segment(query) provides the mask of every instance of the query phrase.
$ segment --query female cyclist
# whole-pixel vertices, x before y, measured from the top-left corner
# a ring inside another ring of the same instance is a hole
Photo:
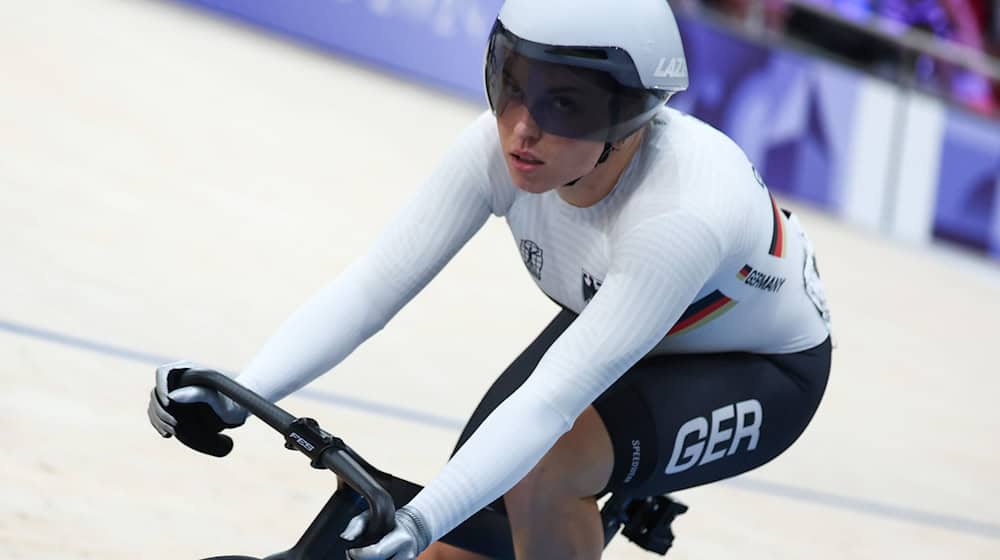
[[[397,528],[374,545],[350,552],[355,559],[398,558],[472,558],[471,554],[433,542],[479,509],[502,497],[519,558],[599,558],[604,540],[596,498],[609,491],[639,496],[658,495],[734,476],[770,461],[796,441],[816,411],[827,382],[831,351],[827,309],[810,245],[797,220],[778,206],[739,146],[705,123],[664,106],[671,95],[687,88],[687,67],[676,23],[666,0],[507,0],[490,35],[485,66],[486,91],[491,108],[468,127],[416,195],[391,222],[368,252],[288,319],[237,377],[241,383],[271,400],[282,399],[336,365],[398,312],[493,215],[506,217],[527,269],[540,289],[563,309],[498,379],[467,424],[452,458],[432,482],[396,514]],[[157,431],[208,453],[225,454],[232,442],[219,431],[243,424],[247,413],[211,390],[191,388],[168,392],[168,376],[192,364],[176,363],[159,367],[148,413]],[[345,530],[346,539],[360,534],[366,520],[362,514]]]

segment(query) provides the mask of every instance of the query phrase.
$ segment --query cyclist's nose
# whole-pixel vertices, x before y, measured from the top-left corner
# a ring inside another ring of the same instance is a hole
[[[521,103],[511,103],[506,109],[512,113],[510,116],[513,123],[513,132],[516,137],[521,140],[530,142],[537,141],[542,132],[536,121],[532,117],[525,104]]]

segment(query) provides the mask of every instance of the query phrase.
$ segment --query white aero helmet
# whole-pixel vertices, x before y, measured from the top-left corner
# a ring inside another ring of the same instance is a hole
[[[524,104],[533,119],[543,131],[560,136],[613,143],[636,131],[650,120],[671,95],[688,87],[687,67],[681,39],[673,13],[666,0],[505,0],[490,35],[485,64],[486,91],[492,111],[498,116],[512,103]]]

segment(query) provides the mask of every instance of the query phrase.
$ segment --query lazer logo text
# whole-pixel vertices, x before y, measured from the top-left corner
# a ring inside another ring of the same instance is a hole
[[[755,398],[722,407],[712,411],[710,419],[705,417],[696,417],[683,424],[677,434],[671,458],[665,471],[667,475],[676,474],[687,470],[697,465],[703,465],[733,454],[739,449],[741,442],[746,441],[746,451],[752,451],[757,447],[763,417],[761,404]],[[731,427],[722,428],[723,423]]]
[[[668,77],[673,78],[680,78],[687,77],[688,75],[685,59],[680,57],[670,58],[665,57],[660,60],[654,74],[655,77],[660,78]]]

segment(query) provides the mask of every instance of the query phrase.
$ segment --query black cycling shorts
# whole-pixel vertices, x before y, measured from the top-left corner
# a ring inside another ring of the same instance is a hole
[[[643,358],[592,403],[610,435],[614,452],[614,469],[604,492],[640,497],[664,494],[731,477],[765,464],[788,448],[803,432],[818,407],[826,385],[831,363],[830,339],[811,349],[791,354],[756,354],[743,352],[661,355]],[[471,435],[488,415],[528,378],[550,346],[577,316],[565,308],[498,378],[477,407],[460,436],[456,451]]]

